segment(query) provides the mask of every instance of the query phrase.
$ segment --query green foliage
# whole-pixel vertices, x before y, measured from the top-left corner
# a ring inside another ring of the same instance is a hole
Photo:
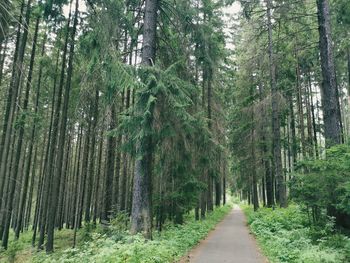
[[[136,263],[140,262],[149,263],[158,263],[173,262],[184,255],[202,239],[203,239],[214,226],[233,208],[229,205],[217,209],[208,215],[206,219],[202,221],[195,221],[192,213],[188,218],[185,224],[181,225],[170,225],[162,232],[155,234],[153,241],[145,240],[141,235],[131,236],[125,233],[122,239],[117,240],[113,236],[115,232],[107,234],[101,234],[97,233],[93,234],[93,240],[84,244],[80,248],[70,249],[50,255],[46,255],[41,253],[34,258],[34,262],[111,262],[116,263],[121,262]],[[112,229],[114,228],[112,223]]]
[[[350,145],[337,145],[328,150],[326,154],[328,158],[324,159],[304,161],[299,163],[299,170],[301,173],[297,174],[291,184],[291,192],[292,198],[298,202],[305,205],[306,207],[311,208],[317,213],[316,209],[327,209],[330,207],[334,207],[338,212],[350,215],[350,157]],[[319,218],[315,218],[317,222]]]
[[[6,262],[10,263],[14,262],[18,262],[18,258],[21,258],[22,255],[21,255],[24,250],[26,250],[27,246],[30,244],[31,240],[31,235],[28,233],[24,233],[21,237],[20,239],[16,240],[12,231],[10,234],[10,238],[13,240],[7,250],[3,248],[0,249],[0,262]]]
[[[199,96],[200,89],[190,82],[181,79],[179,75],[184,67],[184,61],[180,60],[164,70],[157,67],[142,67],[138,70],[139,80],[136,91],[136,104],[135,109],[131,109],[123,115],[120,125],[114,132],[121,132],[130,136],[123,148],[133,154],[137,142],[152,137],[153,151],[155,156],[154,169],[155,180],[161,183],[153,198],[155,212],[161,211],[163,219],[170,217],[176,210],[177,223],[181,223],[183,214],[193,209],[197,201],[199,191],[204,188],[199,179],[202,174],[203,165],[201,161],[203,154],[211,155],[221,147],[213,146],[208,152],[202,151],[198,152],[197,149],[210,142],[208,138],[210,134],[205,117],[196,107],[193,99]],[[151,149],[144,149],[138,152],[136,158],[140,157]],[[160,189],[170,189],[165,191]]]
[[[244,207],[244,211],[248,218],[248,223],[252,232],[256,237],[264,252],[271,262],[306,263],[340,263],[350,261],[349,253],[350,239],[339,233],[335,233],[332,221],[327,224],[325,229],[318,229],[309,224],[308,215],[298,206],[292,205],[288,208],[284,209],[279,209],[263,208],[258,210],[258,212],[254,212],[252,208],[248,206]],[[315,241],[316,231],[318,231],[317,235],[319,238]]]
[[[17,242],[13,242],[10,247],[6,250],[5,254],[7,258],[8,262],[15,262],[16,255],[21,249],[22,248],[20,243],[16,241]]]

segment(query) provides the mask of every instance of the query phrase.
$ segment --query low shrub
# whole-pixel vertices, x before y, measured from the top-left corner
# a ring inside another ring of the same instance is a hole
[[[81,247],[73,249],[69,249],[49,255],[42,253],[37,254],[34,258],[34,262],[82,262],[125,263],[160,263],[173,262],[184,255],[201,240],[207,236],[208,232],[233,208],[229,205],[215,209],[211,214],[210,212],[205,220],[195,221],[193,215],[187,219],[183,225],[170,225],[160,233],[156,232],[153,240],[146,240],[140,235],[132,236],[125,232],[119,224],[115,226],[111,225],[111,231],[105,232],[98,232],[91,235],[91,240],[84,243]]]
[[[251,231],[256,237],[264,252],[271,262],[306,263],[339,263],[350,262],[349,251],[350,243],[350,239],[335,230],[334,223],[331,219],[325,223],[323,228],[310,224],[307,214],[298,206],[292,205],[285,209],[275,208],[277,209],[265,208],[261,208],[255,213],[251,207],[245,206],[243,208],[247,218]]]

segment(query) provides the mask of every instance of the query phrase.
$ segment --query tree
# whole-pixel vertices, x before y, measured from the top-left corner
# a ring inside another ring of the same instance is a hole
[[[133,198],[131,220],[131,233],[144,232],[144,235],[148,238],[152,238],[152,233],[151,229],[152,225],[151,188],[151,183],[152,177],[151,173],[152,167],[152,136],[149,134],[152,126],[154,98],[150,96],[147,101],[148,107],[147,112],[143,112],[143,108],[138,108],[137,110],[146,115],[141,127],[145,131],[143,137],[139,138],[136,147],[136,151],[137,157],[135,163],[135,168],[133,194]],[[157,22],[158,0],[146,0],[145,5],[145,12],[143,30],[143,39],[141,59],[142,59],[142,65],[146,67],[151,67],[154,65],[156,57],[156,36]],[[146,98],[138,98],[140,100]]]
[[[282,172],[281,149],[280,134],[280,122],[278,100],[278,94],[276,80],[276,75],[274,57],[272,34],[271,8],[272,4],[270,0],[265,1],[267,5],[268,33],[268,48],[269,56],[270,78],[271,91],[272,111],[272,121],[273,143],[273,155],[275,174],[277,184],[278,196],[278,201],[281,207],[287,207],[286,193],[283,175]]]
[[[329,147],[341,143],[341,131],[340,126],[341,120],[338,114],[338,101],[336,81],[334,60],[333,55],[332,39],[330,19],[330,13],[328,0],[317,0],[319,35],[319,45],[321,61],[322,75],[323,80],[322,85],[322,104],[324,119],[326,146]]]

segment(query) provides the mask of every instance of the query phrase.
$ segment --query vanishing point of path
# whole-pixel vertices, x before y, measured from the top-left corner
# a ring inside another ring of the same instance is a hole
[[[247,226],[245,217],[241,209],[237,205],[225,219],[220,223],[216,227],[209,235],[206,239],[201,242],[189,255],[189,262],[194,263],[263,263],[267,262],[260,252],[255,240],[253,236],[250,234]]]

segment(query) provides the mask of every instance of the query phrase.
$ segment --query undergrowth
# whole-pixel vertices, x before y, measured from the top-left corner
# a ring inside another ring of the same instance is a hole
[[[119,225],[113,225],[108,229],[90,233],[88,236],[87,241],[78,248],[72,248],[62,251],[58,251],[50,255],[39,253],[34,256],[33,262],[78,262],[82,263],[86,262],[121,263],[160,263],[173,262],[179,259],[183,256],[194,246],[207,235],[210,230],[231,210],[231,205],[227,205],[216,209],[211,213],[209,213],[205,220],[195,221],[193,214],[189,215],[186,219],[184,225],[175,225],[169,224],[161,233],[155,232],[152,240],[145,240],[141,235],[131,236]]]
[[[315,225],[310,222],[307,215],[299,206],[292,205],[285,209],[260,208],[256,213],[250,206],[242,206],[247,218],[251,231],[256,237],[265,255],[269,258],[270,262],[307,263],[339,263],[350,262],[350,238],[338,232],[334,227],[334,223],[332,219],[326,220],[323,224]]]

